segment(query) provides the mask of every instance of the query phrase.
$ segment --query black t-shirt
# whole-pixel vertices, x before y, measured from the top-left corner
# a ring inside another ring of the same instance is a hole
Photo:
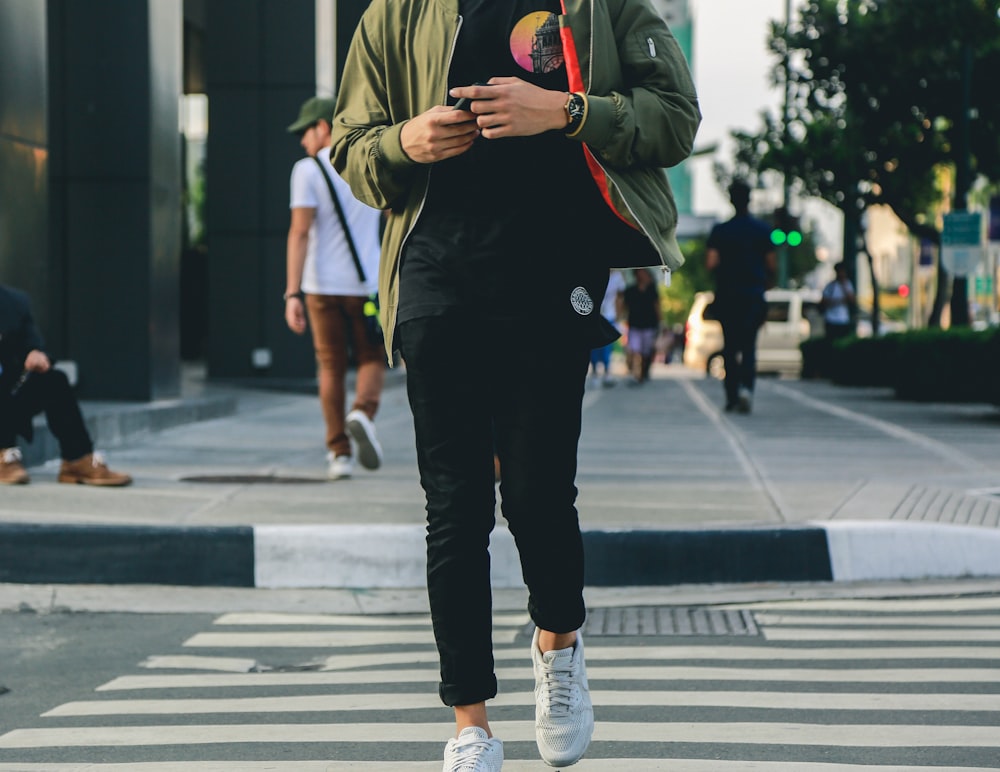
[[[739,215],[726,222],[714,227],[709,236],[707,247],[717,249],[720,261],[715,273],[716,295],[722,297],[754,296],[763,294],[766,288],[767,272],[765,257],[773,248],[770,239],[770,227],[764,222],[749,215]]]
[[[640,329],[658,328],[659,318],[657,314],[657,306],[659,302],[659,293],[655,283],[651,283],[643,289],[636,285],[632,285],[625,289],[623,300],[627,308],[627,319],[629,328]]]
[[[442,313],[455,306],[464,306],[486,319],[536,319],[577,326],[598,314],[608,276],[607,252],[624,225],[604,202],[586,164],[583,146],[555,130],[534,136],[487,140],[481,136],[465,154],[436,164],[430,172],[428,195],[420,217],[403,250],[397,322]],[[558,26],[559,0],[461,0],[462,25],[449,73],[449,88],[503,76],[515,76],[549,90],[569,90]],[[584,287],[592,302],[593,312],[584,314],[588,304],[577,291],[575,305],[571,298],[578,287]]]

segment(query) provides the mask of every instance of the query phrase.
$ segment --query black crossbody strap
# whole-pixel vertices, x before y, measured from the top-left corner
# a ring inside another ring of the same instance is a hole
[[[314,156],[314,159],[319,167],[329,189],[333,203],[347,241],[358,275],[360,281],[363,285],[367,283],[367,279],[350,229],[344,212],[332,180],[323,163],[318,157]]]

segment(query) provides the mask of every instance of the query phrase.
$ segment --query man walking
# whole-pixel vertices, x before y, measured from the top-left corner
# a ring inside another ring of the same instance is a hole
[[[99,453],[95,452],[76,399],[66,375],[53,367],[49,356],[45,353],[43,339],[34,321],[28,294],[0,284],[0,484],[26,484],[31,480],[23,465],[23,457],[15,442],[19,434],[30,441],[33,435],[32,418],[39,413],[45,412],[49,427],[59,443],[62,461],[58,477],[59,482],[112,487],[126,486],[132,482],[131,476],[110,470]]]
[[[318,370],[319,393],[325,425],[329,479],[350,478],[354,469],[354,448],[364,469],[378,469],[383,457],[373,423],[380,402],[385,370],[382,341],[371,296],[376,290],[379,255],[379,211],[358,202],[330,164],[330,128],[335,100],[316,97],[306,101],[288,131],[299,136],[308,157],[296,162],[291,175],[291,222],[288,234],[286,260],[285,320],[295,334],[304,334],[309,318]],[[348,348],[352,348],[357,367],[355,395],[351,410],[345,415]]]
[[[729,187],[730,200],[735,210],[734,217],[712,229],[707,243],[706,266],[714,276],[716,288],[713,309],[723,329],[723,355],[725,366],[726,411],[751,412],[755,384],[757,334],[766,317],[765,289],[776,268],[776,254],[770,240],[770,226],[749,214],[750,188],[746,183],[736,179]]]
[[[540,757],[552,767],[571,766],[586,753],[595,726],[579,629],[585,620],[583,546],[575,502],[577,454],[583,396],[591,350],[617,339],[618,331],[599,313],[614,255],[628,254],[632,266],[680,267],[673,202],[663,168],[689,155],[701,114],[684,56],[663,20],[646,0],[594,0],[584,3],[526,0],[374,0],[365,10],[346,59],[334,127],[334,161],[359,197],[374,206],[394,209],[384,239],[380,286],[387,353],[397,344],[404,358],[427,516],[427,585],[440,666],[439,697],[454,710],[455,736],[445,745],[443,772],[499,772],[503,762],[503,742],[492,735],[485,704],[498,693],[492,646],[489,535],[495,524],[494,450],[500,460],[502,510],[516,541],[535,631],[529,653],[535,676],[535,738]],[[532,280],[532,303],[525,302],[525,277]],[[546,329],[546,343],[539,346],[537,329]]]

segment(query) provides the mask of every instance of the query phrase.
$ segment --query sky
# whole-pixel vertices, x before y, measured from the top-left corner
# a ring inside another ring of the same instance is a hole
[[[714,159],[726,161],[732,157],[732,144],[727,140],[732,129],[758,130],[762,124],[759,113],[767,107],[774,112],[780,109],[781,91],[769,86],[769,72],[774,62],[766,49],[770,20],[784,18],[786,0],[689,0],[694,21],[693,72],[703,116],[695,147],[703,147],[716,142],[721,143],[716,157],[706,156],[692,162],[691,166],[694,177],[694,209],[697,214],[727,215],[731,212],[726,195],[715,182],[712,167]]]

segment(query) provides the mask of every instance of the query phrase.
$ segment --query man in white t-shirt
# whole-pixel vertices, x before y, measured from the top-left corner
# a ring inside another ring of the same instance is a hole
[[[311,327],[318,369],[319,394],[326,426],[328,474],[331,479],[348,478],[353,472],[355,450],[362,467],[374,470],[381,465],[382,453],[373,424],[384,382],[385,358],[372,295],[377,290],[380,212],[357,201],[330,163],[330,126],[336,100],[316,97],[303,103],[297,120],[287,130],[297,135],[308,156],[295,164],[291,174],[291,220],[287,243],[287,283],[284,295],[286,323],[293,332],[302,334]],[[345,414],[348,350],[352,348],[357,367],[355,395],[351,410]]]
[[[827,284],[823,290],[821,304],[824,314],[825,335],[830,341],[852,334],[853,330],[852,319],[852,311],[856,302],[855,291],[851,282],[847,275],[846,266],[842,261],[834,266],[835,278]]]

